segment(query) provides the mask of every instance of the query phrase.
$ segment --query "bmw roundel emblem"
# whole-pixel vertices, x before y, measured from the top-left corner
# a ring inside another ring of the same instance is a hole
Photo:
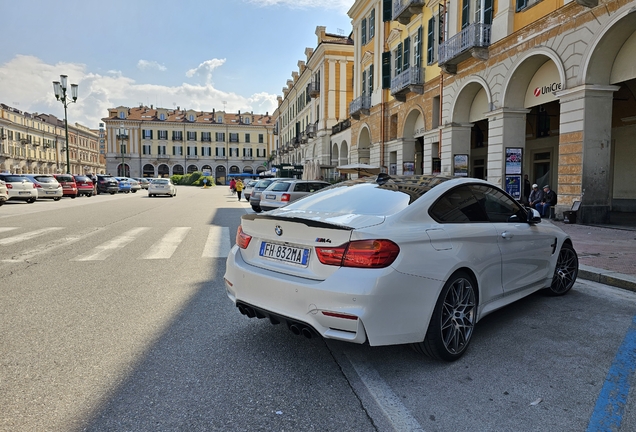
[[[275,227],[275,231],[276,235],[280,236],[284,233],[283,232],[282,228],[278,225]]]

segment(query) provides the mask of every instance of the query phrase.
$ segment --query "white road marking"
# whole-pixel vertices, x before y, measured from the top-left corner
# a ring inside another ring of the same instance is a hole
[[[5,232],[17,229],[17,227],[0,227],[0,232]]]
[[[53,250],[65,246],[75,243],[102,230],[104,228],[94,227],[82,232],[72,234],[50,242],[33,249],[14,255],[12,255],[11,259],[5,259],[1,262],[24,262],[29,260],[36,256]]]
[[[0,246],[4,246],[13,244],[17,243],[46,234],[50,232],[65,229],[61,227],[52,227],[50,228],[46,228],[38,230],[32,231],[19,235],[2,239],[0,239]]]
[[[399,397],[398,398],[387,383],[382,379],[378,373],[363,356],[356,355],[352,352],[344,352],[361,380],[388,420],[396,431],[406,431],[423,432],[424,430],[416,419],[412,416],[407,408],[402,403]]]
[[[191,228],[189,227],[174,227],[160,240],[153,245],[140,259],[169,259],[173,254],[184,239]]]
[[[93,251],[83,256],[79,256],[71,261],[99,261],[104,260],[120,249],[132,242],[138,236],[151,228],[146,227],[139,227],[130,230],[123,234],[117,237],[94,248]]]
[[[212,226],[210,228],[208,237],[202,255],[203,258],[223,258],[229,255],[231,248],[229,229],[228,227]]]

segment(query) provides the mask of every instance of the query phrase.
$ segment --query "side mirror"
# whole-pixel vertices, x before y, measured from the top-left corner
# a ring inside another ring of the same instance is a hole
[[[527,221],[529,224],[540,223],[541,221],[541,217],[539,213],[536,209],[529,208]]]

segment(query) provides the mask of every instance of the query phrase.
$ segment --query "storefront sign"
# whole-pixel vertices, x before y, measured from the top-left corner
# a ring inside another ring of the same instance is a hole
[[[522,148],[506,148],[506,155],[505,174],[521,174],[522,170]]]
[[[511,176],[505,176],[505,186],[506,192],[516,199],[521,199],[521,175],[513,175]]]
[[[538,69],[530,81],[526,92],[524,108],[529,108],[554,101],[557,99],[554,93],[563,90],[563,85],[557,68],[552,60],[548,60]]]

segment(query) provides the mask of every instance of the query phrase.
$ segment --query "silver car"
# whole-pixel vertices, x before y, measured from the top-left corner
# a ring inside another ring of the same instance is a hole
[[[63,196],[63,188],[62,186],[53,175],[47,174],[25,174],[23,176],[29,179],[35,186],[38,191],[38,199],[52,199],[55,201],[59,201]]]
[[[0,206],[4,204],[8,199],[8,190],[6,184],[3,180],[0,180]]]
[[[328,182],[312,180],[286,180],[270,184],[262,193],[260,203],[260,207],[262,211],[267,211],[282,207],[300,198],[331,185]]]
[[[250,201],[250,196],[252,192],[254,187],[258,181],[259,180],[249,180],[248,183],[247,181],[243,190],[243,196],[245,197],[246,201]]]

